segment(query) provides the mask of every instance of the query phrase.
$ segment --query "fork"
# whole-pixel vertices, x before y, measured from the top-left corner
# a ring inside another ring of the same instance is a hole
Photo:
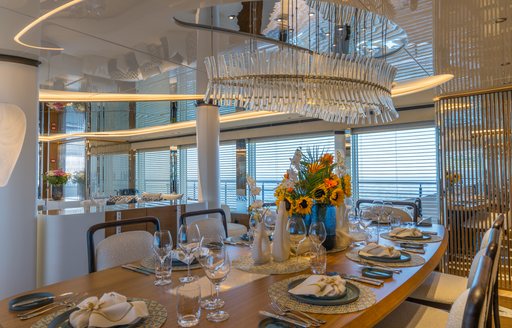
[[[49,307],[45,309],[30,313],[26,313],[18,316],[20,320],[27,320],[56,309],[62,306],[64,306],[67,308],[71,307],[75,307],[77,305],[77,301],[82,298],[85,294],[86,293],[82,293],[82,294],[72,297],[66,300],[60,302]]]
[[[315,327],[319,327],[321,325],[316,322],[310,321],[288,311],[285,311],[279,307],[279,305],[273,301],[271,301],[271,306],[275,312],[279,315],[284,316],[288,316],[292,318],[300,321],[306,323]]]
[[[280,310],[286,313],[297,313],[303,316],[304,317],[309,319],[312,323],[313,324],[315,323],[319,325],[327,323],[325,322],[327,321],[320,319],[318,319],[304,312],[297,310],[293,310],[289,308],[284,305],[280,305],[276,303],[278,302],[272,301]]]

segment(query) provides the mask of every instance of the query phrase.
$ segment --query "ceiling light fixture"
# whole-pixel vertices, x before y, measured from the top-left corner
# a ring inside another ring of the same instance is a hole
[[[39,101],[44,102],[135,102],[158,101],[173,101],[196,100],[201,100],[205,97],[202,95],[174,94],[129,94],[97,93],[81,92],[39,89]]]
[[[236,15],[229,15],[229,19],[232,20],[234,20],[236,17]]]
[[[14,36],[14,41],[21,45],[31,48],[43,50],[56,51],[61,51],[65,49],[59,48],[46,47],[36,46],[25,43],[21,41],[21,37],[23,36],[35,26],[54,15],[62,11],[79,3],[85,0],[74,0],[66,3],[50,11],[36,19],[29,24]]]
[[[439,75],[431,76],[417,79],[400,82],[394,83],[391,92],[392,97],[397,97],[415,93],[426,90],[431,89],[447,82],[455,77],[451,74],[441,74]]]

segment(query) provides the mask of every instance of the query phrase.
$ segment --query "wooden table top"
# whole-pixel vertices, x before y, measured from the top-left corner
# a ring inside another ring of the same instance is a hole
[[[425,258],[426,262],[423,266],[402,268],[402,274],[395,274],[393,278],[387,279],[383,287],[375,287],[368,285],[376,295],[376,303],[366,310],[347,314],[327,315],[313,314],[327,321],[322,327],[371,327],[377,323],[407,298],[438,265],[447,247],[447,235],[443,226],[433,224],[433,227],[421,229],[438,232],[444,238],[440,243],[427,243]],[[168,319],[163,327],[177,327],[176,318],[176,297],[169,293],[169,289],[179,285],[178,277],[186,275],[186,271],[173,272],[172,276],[173,284],[165,287],[158,287],[153,285],[154,277],[140,274],[117,267],[44,287],[37,290],[51,292],[57,295],[68,291],[81,292],[99,296],[106,292],[115,291],[130,297],[137,297],[156,300],[165,306],[168,312]],[[225,300],[224,310],[230,314],[229,320],[218,324],[214,324],[207,321],[204,309],[198,327],[257,327],[258,323],[265,318],[258,314],[258,310],[270,310],[267,288],[273,283],[289,277],[307,272],[288,275],[272,275],[221,293],[221,298]],[[361,274],[361,266],[346,258],[344,251],[338,253],[328,254],[327,271]],[[16,314],[8,311],[8,302],[10,298],[0,301],[0,327],[6,328],[17,327],[28,327],[42,318],[42,316],[25,321],[21,321],[16,318]],[[229,246],[232,257],[248,253],[249,249],[245,247]],[[393,245],[393,242],[381,238],[381,244]],[[202,270],[194,270],[194,275],[204,276]]]

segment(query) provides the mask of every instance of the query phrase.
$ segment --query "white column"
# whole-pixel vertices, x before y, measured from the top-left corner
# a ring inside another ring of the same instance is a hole
[[[25,58],[4,56],[0,55],[0,102],[13,104],[19,106],[23,111],[26,117],[26,133],[22,149],[15,167],[8,183],[5,187],[0,187],[0,259],[4,262],[0,266],[0,300],[14,294],[35,288],[36,276],[36,217],[37,159],[38,131],[38,107],[37,62]]]
[[[220,175],[219,152],[219,143],[220,127],[218,106],[205,105],[199,105],[196,109],[196,132],[198,163],[199,191],[199,201],[207,203],[209,208],[220,208]]]

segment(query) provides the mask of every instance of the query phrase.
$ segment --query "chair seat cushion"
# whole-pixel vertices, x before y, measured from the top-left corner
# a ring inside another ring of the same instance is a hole
[[[438,309],[410,302],[404,302],[397,308],[374,327],[385,328],[432,328],[445,327],[448,320],[449,313],[443,310]]]
[[[457,297],[463,293],[466,289],[468,280],[467,278],[434,271],[427,278],[408,298],[413,299],[423,300],[445,304],[453,304]]]
[[[234,223],[228,222],[227,224],[228,232],[228,236],[231,237],[236,237],[242,235],[247,232],[247,227],[241,224]]]

